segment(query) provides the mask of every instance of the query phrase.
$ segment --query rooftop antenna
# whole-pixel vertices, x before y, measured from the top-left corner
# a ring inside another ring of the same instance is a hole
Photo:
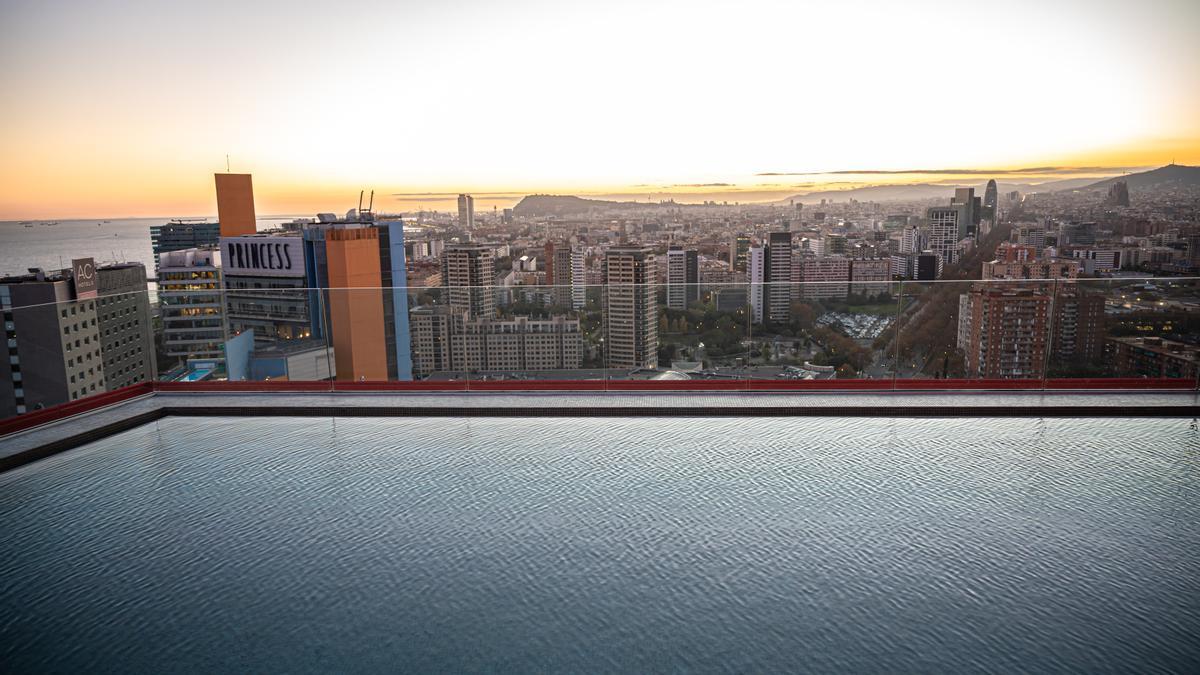
[[[230,159],[229,154],[226,154],[226,172],[229,173],[231,172],[230,167]]]
[[[370,194],[370,199],[368,207],[368,211],[373,213],[373,200],[374,190],[372,190]]]
[[[363,190],[360,190],[360,194],[358,202],[358,212],[361,213],[362,209],[362,204],[364,192]]]

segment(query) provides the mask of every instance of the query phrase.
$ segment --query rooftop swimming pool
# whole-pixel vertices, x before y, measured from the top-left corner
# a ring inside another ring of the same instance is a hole
[[[0,474],[0,661],[11,671],[339,671],[742,671],[876,672],[1197,671],[1200,661],[1200,431],[1190,419],[590,418],[166,418]]]

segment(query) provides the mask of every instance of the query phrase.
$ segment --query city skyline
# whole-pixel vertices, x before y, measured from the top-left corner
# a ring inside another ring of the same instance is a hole
[[[376,189],[381,210],[452,209],[458,193],[475,193],[481,212],[537,192],[650,199],[770,201],[820,186],[965,181],[987,171],[1026,182],[1114,174],[1169,163],[1200,164],[1200,48],[1187,32],[1200,16],[1195,3],[1165,0],[1130,8],[1114,3],[1057,3],[1052,8],[1021,1],[895,8],[885,2],[846,6],[756,2],[731,17],[719,5],[614,3],[454,5],[352,3],[344,7],[288,7],[276,1],[177,7],[116,0],[81,7],[8,0],[0,24],[0,81],[19,103],[1,113],[0,140],[11,158],[0,170],[0,219],[209,214],[213,209],[207,175],[225,169],[256,174],[260,213],[309,213],[344,204],[361,188]]]

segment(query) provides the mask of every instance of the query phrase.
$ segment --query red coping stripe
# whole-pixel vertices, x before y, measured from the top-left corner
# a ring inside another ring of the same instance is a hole
[[[155,384],[147,382],[131,385],[115,390],[94,395],[57,405],[0,420],[0,437],[5,435],[88,412],[147,394],[154,393]]]
[[[0,421],[0,436],[64,419],[154,392],[178,393],[285,392],[438,392],[633,391],[660,392],[737,391],[784,392],[822,391],[831,392],[864,391],[1032,391],[1095,390],[1118,391],[1159,390],[1193,390],[1197,386],[1193,380],[1177,378],[1052,378],[1044,380],[892,379],[840,380],[771,380],[749,379],[703,380],[552,380],[376,382],[205,381],[189,383],[179,382],[142,383],[5,419]]]

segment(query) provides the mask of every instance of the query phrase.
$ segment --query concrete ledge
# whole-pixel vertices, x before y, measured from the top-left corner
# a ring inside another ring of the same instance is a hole
[[[164,416],[203,417],[426,417],[448,418],[633,417],[705,418],[710,417],[852,417],[971,418],[1062,417],[1087,418],[1184,418],[1200,416],[1200,406],[1186,405],[1131,408],[1112,406],[959,406],[950,408],[937,406],[792,406],[702,407],[656,406],[616,407],[525,407],[379,406],[362,405],[313,407],[303,406],[274,407],[252,406],[211,406],[163,407]]]
[[[40,426],[0,436],[0,471],[6,471],[167,416],[204,417],[433,417],[437,418],[632,417],[696,418],[711,417],[827,417],[972,418],[1200,418],[1200,395],[1192,391],[1036,392],[613,392],[277,392],[211,392],[156,393],[137,396]]]

